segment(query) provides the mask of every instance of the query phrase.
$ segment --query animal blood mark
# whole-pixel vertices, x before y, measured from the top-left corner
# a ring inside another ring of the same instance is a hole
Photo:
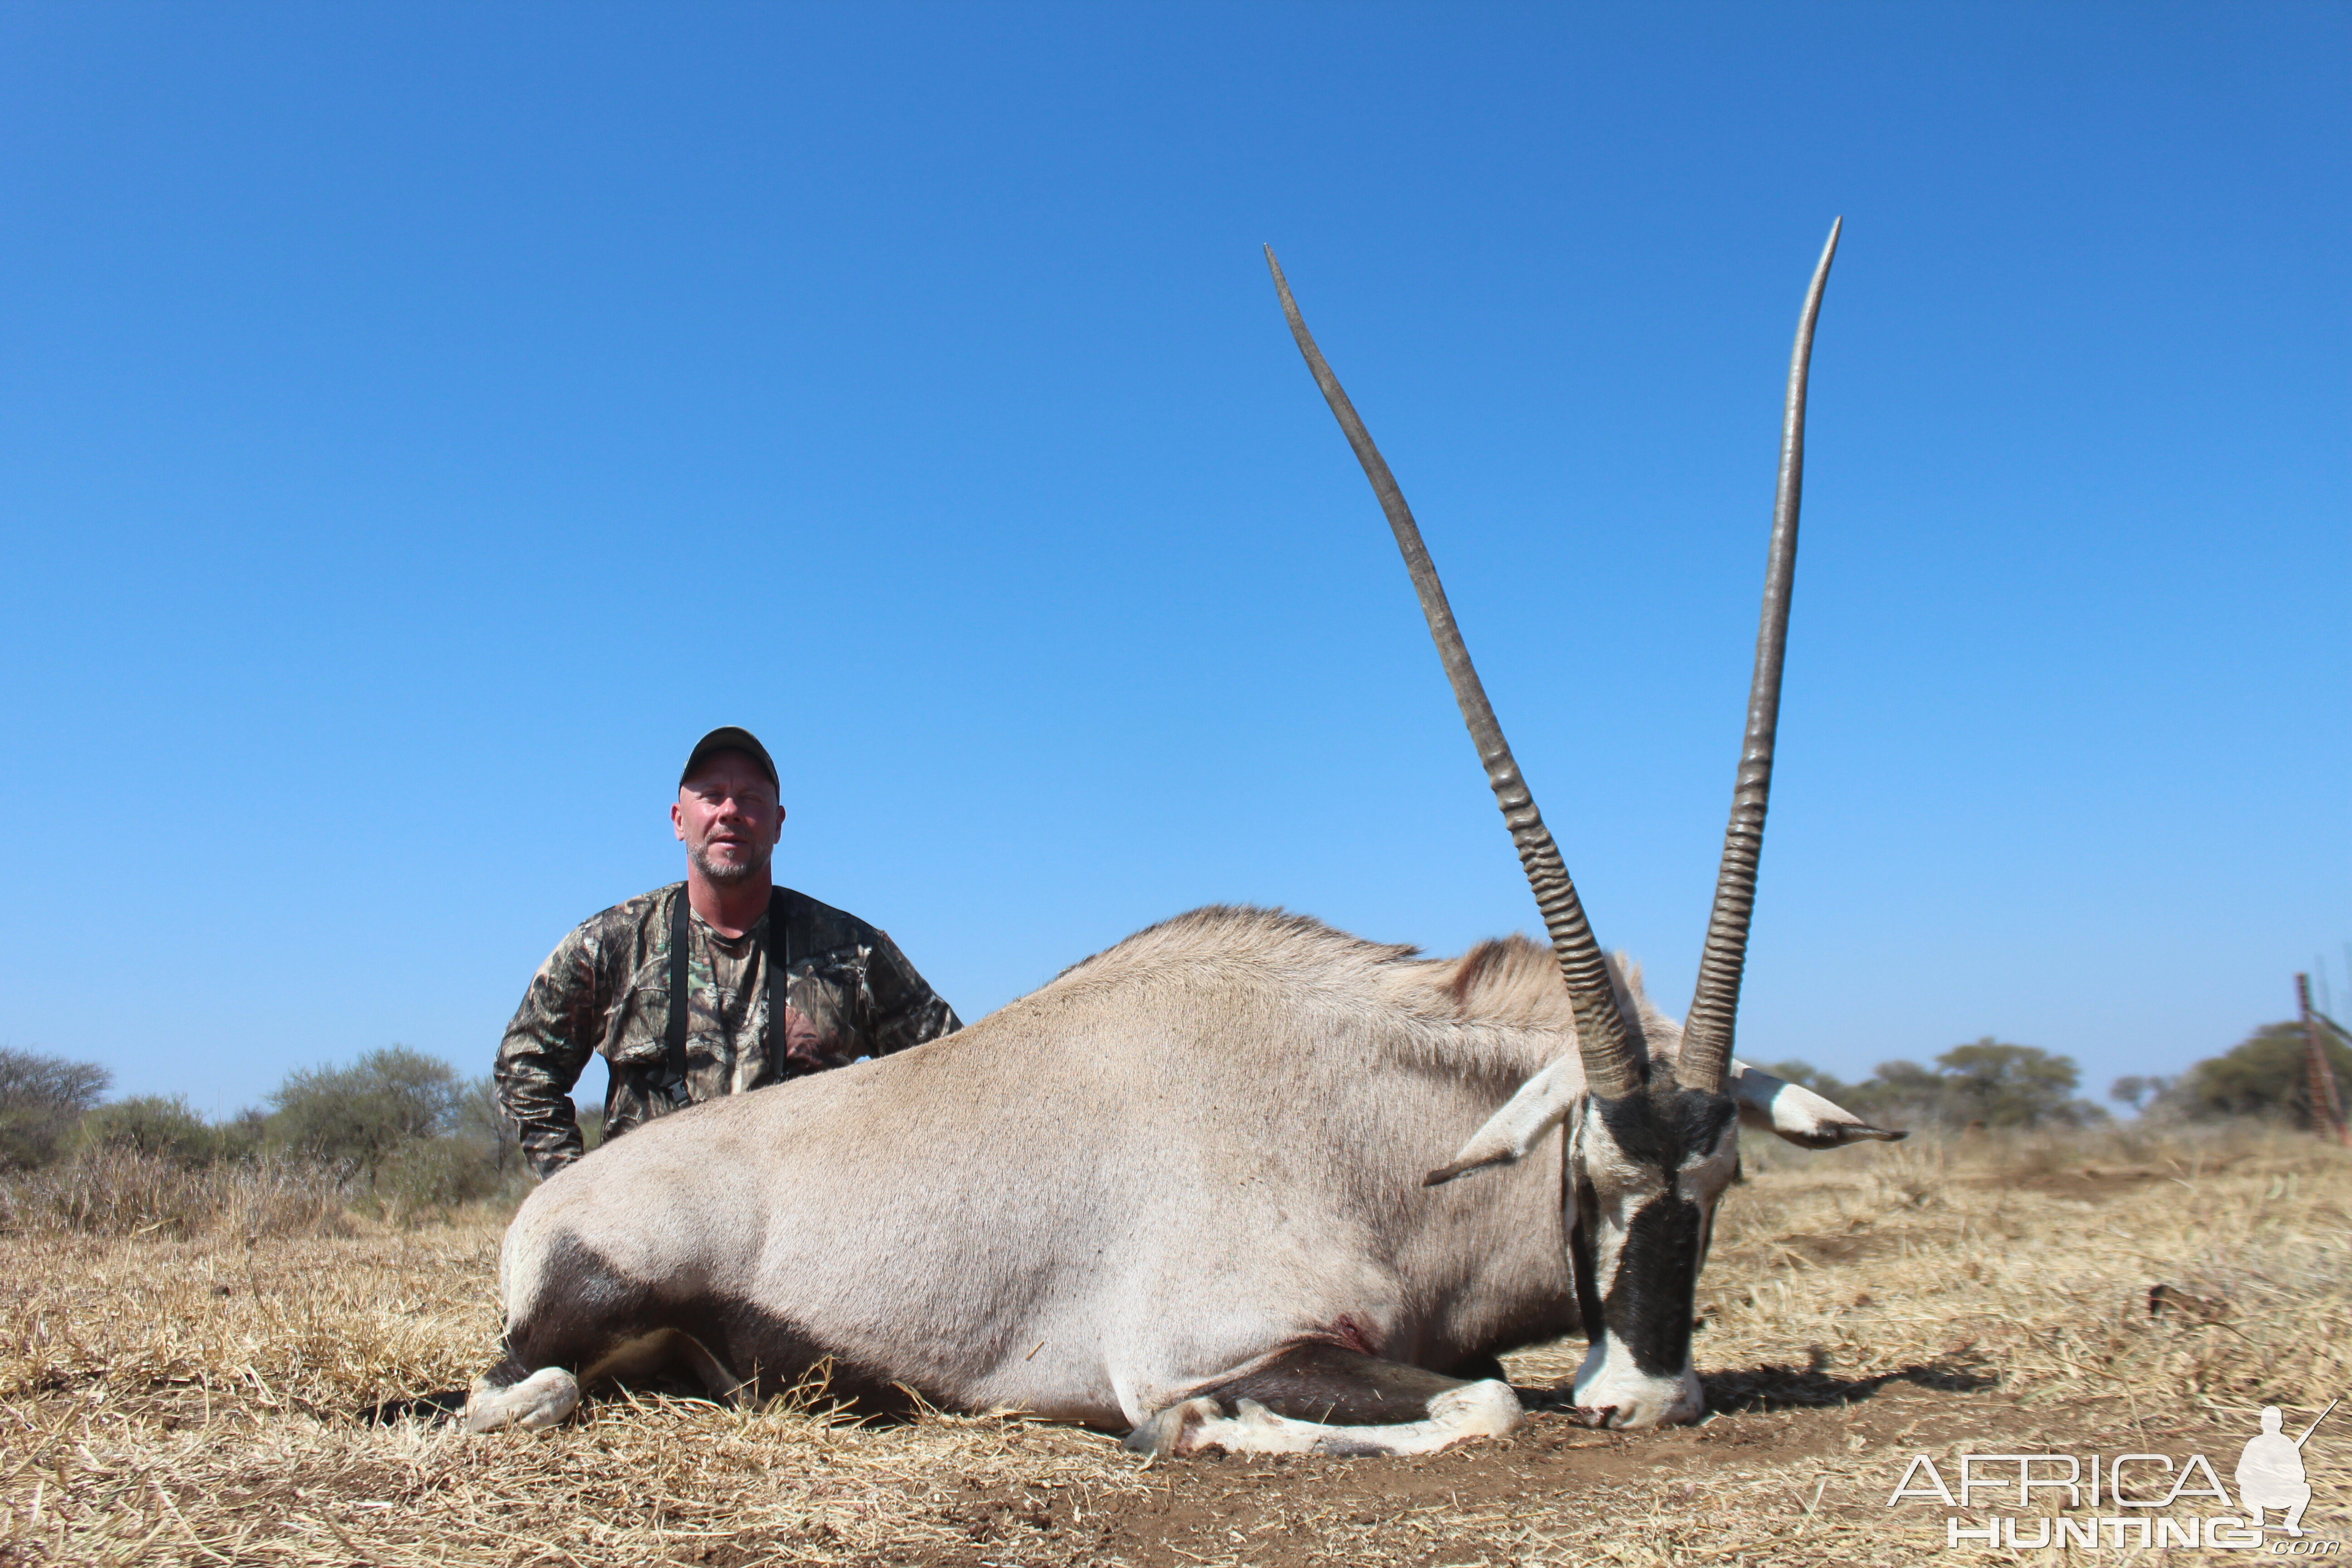
[[[1326,1336],[1330,1342],[1369,1356],[1374,1356],[1378,1354],[1367,1327],[1353,1315],[1343,1313],[1335,1320]]]

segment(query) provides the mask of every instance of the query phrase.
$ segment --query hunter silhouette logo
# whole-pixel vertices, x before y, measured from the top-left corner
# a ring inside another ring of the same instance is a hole
[[[2301,1525],[2313,1497],[2303,1450],[2339,1401],[2331,1401],[2298,1436],[2288,1436],[2282,1410],[2273,1405],[2261,1409],[2258,1432],[2244,1443],[2234,1473],[2237,1510],[2215,1465],[2202,1453],[1960,1453],[1942,1462],[1926,1453],[1914,1454],[1886,1504],[1890,1509],[1925,1502],[1942,1504],[1946,1547],[1970,1544],[2006,1550],[2148,1551],[2170,1547],[2266,1552],[2274,1555],[2338,1555],[2344,1542],[2308,1534]],[[2284,1523],[2268,1523],[2273,1510],[2284,1510]]]
[[[2265,1528],[2265,1513],[2273,1508],[2286,1510],[2284,1528],[2290,1536],[2301,1536],[2300,1521],[2312,1498],[2312,1489],[2305,1478],[2301,1449],[2338,1401],[2332,1401],[2298,1437],[2291,1440],[2283,1435],[2284,1415],[2276,1406],[2265,1406],[2261,1413],[2261,1433],[2247,1442],[2235,1471],[2240,1503],[2256,1529]]]

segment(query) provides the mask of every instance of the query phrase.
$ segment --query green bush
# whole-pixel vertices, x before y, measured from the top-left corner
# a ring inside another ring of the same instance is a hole
[[[517,1196],[529,1182],[528,1170],[489,1077],[465,1081],[445,1061],[394,1045],[365,1054],[348,1066],[297,1070],[269,1097],[273,1109],[263,1122],[269,1148],[347,1170],[353,1177],[354,1197],[394,1222],[487,1199]]]
[[[1980,1122],[1989,1127],[2032,1128],[2046,1124],[2074,1126],[2107,1120],[2105,1110],[2092,1102],[2073,1098],[2080,1075],[2074,1059],[2032,1047],[2000,1043],[1987,1036],[1974,1043],[1955,1047],[1936,1058],[1952,1108],[1947,1114],[1964,1124]]]
[[[2036,1047],[2003,1043],[1988,1037],[1939,1054],[1932,1069],[1904,1059],[1881,1063],[1872,1078],[1850,1086],[1799,1060],[1762,1067],[1762,1070],[1811,1089],[1877,1124],[1891,1127],[1930,1125],[2032,1128],[2046,1125],[2080,1126],[2106,1120],[2105,1110],[2072,1095],[2080,1077],[2074,1059]]]
[[[113,1075],[104,1067],[0,1047],[0,1170],[35,1168],[50,1163],[62,1152],[80,1115],[98,1104]]]
[[[1871,1078],[1855,1086],[1844,1106],[1879,1125],[1898,1128],[1944,1124],[1952,1121],[1950,1099],[1945,1080],[1934,1070],[1907,1060],[1899,1059],[1880,1064]]]
[[[216,1158],[225,1161],[249,1161],[261,1157],[268,1147],[268,1120],[266,1112],[257,1107],[247,1107],[228,1120],[212,1125]]]
[[[2153,1110],[2200,1120],[2241,1115],[2286,1121],[2309,1130],[2314,1124],[2306,1037],[2300,1023],[2291,1021],[2264,1025],[2227,1053],[2196,1063],[2159,1097]],[[2323,1028],[2322,1047],[2337,1082],[2339,1098],[2352,1088],[2352,1049]]]
[[[272,1143],[315,1160],[347,1163],[371,1178],[404,1145],[441,1135],[454,1129],[465,1093],[456,1072],[445,1061],[395,1044],[363,1055],[349,1067],[295,1070],[272,1095],[268,1131]]]
[[[140,1096],[100,1105],[110,1075],[102,1067],[0,1049],[0,1231],[182,1236],[217,1230],[280,1234],[343,1225],[346,1205],[392,1223],[412,1223],[469,1203],[520,1198],[531,1178],[488,1077],[465,1081],[445,1061],[395,1045],[362,1055],[354,1062],[292,1071],[268,1099],[269,1110],[249,1109],[225,1121],[210,1124],[181,1096]]]
[[[373,1189],[387,1219],[416,1216],[427,1211],[444,1210],[499,1194],[507,1181],[490,1150],[467,1138],[445,1136],[411,1142],[394,1152],[375,1173]]]
[[[140,1096],[104,1105],[83,1114],[75,1140],[77,1154],[98,1149],[124,1150],[152,1155],[185,1168],[206,1164],[223,1153],[223,1137],[179,1096]]]

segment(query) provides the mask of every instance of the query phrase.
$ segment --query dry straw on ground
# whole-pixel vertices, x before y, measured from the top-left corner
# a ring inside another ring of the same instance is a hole
[[[1632,1436],[1588,1432],[1545,1414],[1515,1438],[1418,1460],[1192,1459],[1146,1468],[1102,1436],[1005,1417],[948,1416],[860,1426],[784,1403],[751,1412],[659,1396],[607,1400],[555,1433],[472,1438],[404,1400],[464,1386],[494,1344],[495,1216],[398,1230],[253,1194],[158,1205],[177,1217],[83,1235],[17,1191],[0,1245],[0,1563],[1912,1563],[1944,1552],[1941,1510],[1885,1502],[1914,1451],[2209,1452],[2224,1475],[2265,1402],[2300,1424],[2352,1384],[2352,1282],[2346,1262],[2352,1158],[2299,1137],[2244,1131],[2163,1141],[2102,1137],[1914,1144],[1804,1157],[1774,1151],[1729,1199],[1702,1289],[1697,1355],[1717,1412],[1703,1426]],[[2318,1497],[2305,1523],[2326,1538],[2352,1533],[2352,1419],[2340,1410],[2305,1451]],[[1578,1345],[1514,1357],[1515,1381],[1540,1388],[1570,1370]]]

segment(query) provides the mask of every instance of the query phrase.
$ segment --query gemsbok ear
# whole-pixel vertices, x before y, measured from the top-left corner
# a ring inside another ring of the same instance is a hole
[[[1908,1136],[1908,1131],[1877,1129],[1815,1092],[1735,1060],[1731,1064],[1733,1075],[1726,1087],[1738,1102],[1741,1122],[1759,1131],[1769,1131],[1798,1145],[1817,1150],[1863,1140],[1899,1141]]]
[[[1512,1164],[1524,1158],[1539,1140],[1566,1119],[1583,1091],[1581,1064],[1576,1058],[1562,1058],[1523,1083],[1511,1098],[1480,1127],[1447,1164],[1426,1174],[1423,1185],[1434,1186],[1492,1166]]]

